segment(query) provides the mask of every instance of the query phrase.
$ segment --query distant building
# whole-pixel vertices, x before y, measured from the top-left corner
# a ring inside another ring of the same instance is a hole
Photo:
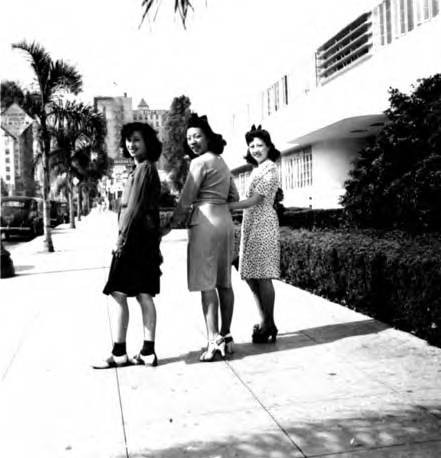
[[[164,116],[167,112],[167,110],[161,109],[150,109],[147,103],[142,98],[136,110],[133,110],[133,121],[148,123],[152,127],[158,132],[160,140],[163,138],[162,131],[164,120]]]
[[[388,87],[394,87],[407,92],[417,80],[441,72],[441,53],[434,51],[435,43],[441,43],[441,25],[440,0],[384,0],[371,10],[362,14],[323,43],[309,58],[297,63],[292,71],[282,75],[234,113],[231,126],[232,149],[245,150],[243,136],[252,124],[260,124],[271,133],[274,143],[283,152],[279,167],[280,184],[284,192],[284,206],[292,206],[322,208],[335,208],[339,206],[339,199],[345,193],[344,185],[355,160],[370,136],[374,136],[385,123],[384,111],[388,106]],[[233,172],[242,196],[246,188],[251,168],[243,163],[234,164]],[[282,60],[289,56],[288,49],[280,53]]]
[[[106,97],[100,96],[94,98],[94,106],[98,111],[102,113],[105,119],[107,131],[106,140],[106,147],[107,153],[110,158],[115,159],[120,157],[120,134],[123,124],[133,121],[132,103],[132,99],[125,94],[123,97]]]
[[[1,136],[0,175],[6,186],[9,195],[31,196],[35,196],[34,165],[34,150],[33,146],[34,142],[33,128],[34,120],[17,104],[13,102],[1,115],[1,126],[0,130]]]

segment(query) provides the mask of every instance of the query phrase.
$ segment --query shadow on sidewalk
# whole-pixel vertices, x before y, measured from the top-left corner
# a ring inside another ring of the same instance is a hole
[[[378,333],[390,328],[383,323],[373,319],[368,320],[340,323],[304,329],[296,331],[283,333],[279,334],[275,344],[270,343],[266,344],[240,343],[235,343],[234,348],[234,354],[227,359],[236,360],[260,354],[303,348],[304,347],[330,343],[340,339],[363,335]],[[183,361],[187,364],[200,364],[199,357],[203,348],[175,357],[160,359],[160,365],[168,364],[179,361]]]
[[[11,279],[26,276],[36,275],[53,274],[68,273],[99,270],[108,269],[108,266],[98,266],[78,268],[65,269],[53,270],[44,271],[24,272],[32,269],[36,266],[28,265],[24,265],[22,266],[17,266],[16,269],[17,274],[15,277],[11,277]]]
[[[135,451],[130,453],[130,458],[151,458],[155,457],[168,458],[180,458],[184,457],[199,458],[209,458],[232,457],[245,458],[271,456],[276,450],[284,456],[289,456],[297,451],[297,456],[304,456],[297,449],[295,445],[290,443],[288,439],[282,442],[280,434],[270,433],[264,434],[248,434],[242,439],[238,439],[232,436],[226,437],[224,441],[206,441],[200,440],[190,441],[173,447],[154,450],[147,449],[140,451]],[[225,428],[222,422],[218,428],[210,421],[214,430],[220,432]],[[120,455],[116,458],[126,458],[126,455]],[[202,432],[205,427],[202,427]]]
[[[279,417],[286,439],[282,439],[281,434],[269,433],[244,433],[244,438],[225,434],[223,439],[213,441],[193,440],[162,449],[146,449],[130,452],[130,458],[148,458],[152,457],[171,458],[180,458],[186,456],[194,458],[227,457],[253,458],[275,456],[327,456],[337,454],[357,458],[365,456],[392,457],[438,457],[441,450],[441,436],[439,430],[439,419],[425,414],[424,409],[418,406],[395,405],[391,403],[384,403],[383,409],[376,411],[377,405],[370,409],[363,408],[362,413],[334,418],[300,419],[296,415],[294,420],[286,416]],[[226,431],[221,417],[217,418],[205,419],[216,432],[216,422],[219,421],[218,433],[233,431],[234,426],[230,426]],[[203,431],[208,425],[196,424],[196,430],[189,429],[195,436],[199,427]],[[187,428],[188,420],[177,427]],[[432,407],[439,410],[439,405]],[[196,417],[194,421],[203,420]],[[124,454],[117,458],[125,458]]]

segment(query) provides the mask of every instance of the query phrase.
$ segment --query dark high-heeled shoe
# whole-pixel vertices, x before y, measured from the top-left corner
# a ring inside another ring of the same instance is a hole
[[[265,328],[257,324],[253,326],[252,341],[254,343],[261,344],[270,342],[275,344],[278,331],[277,327],[274,324],[269,327]]]
[[[234,347],[233,349],[234,341],[234,340],[231,334],[232,333],[229,333],[223,336],[223,337],[225,344],[225,350],[226,354],[233,354],[234,352]]]

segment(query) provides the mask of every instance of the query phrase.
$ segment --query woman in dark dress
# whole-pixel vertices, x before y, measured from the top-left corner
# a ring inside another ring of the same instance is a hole
[[[135,166],[129,176],[122,196],[118,220],[118,236],[112,259],[108,280],[102,293],[112,296],[115,301],[112,327],[113,331],[113,348],[110,356],[99,364],[94,365],[95,369],[122,366],[134,363],[157,366],[157,358],[154,346],[156,322],[156,311],[153,297],[160,291],[160,266],[162,259],[159,246],[161,238],[159,211],[160,182],[155,163],[159,158],[162,146],[154,129],[145,123],[133,122],[123,126],[121,134],[121,145],[124,156],[133,158]],[[141,307],[144,332],[144,342],[140,351],[133,360],[129,359],[126,350],[126,339],[129,316],[127,297],[136,297]]]

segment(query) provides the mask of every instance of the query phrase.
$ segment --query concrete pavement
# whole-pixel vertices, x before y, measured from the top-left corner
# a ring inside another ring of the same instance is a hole
[[[14,278],[0,280],[0,457],[65,457],[162,457],[228,458],[235,457],[329,457],[350,458],[405,457],[441,457],[441,350],[409,334],[392,329],[377,321],[281,282],[276,282],[276,319],[280,334],[276,345],[251,345],[250,336],[256,314],[250,292],[234,273],[236,304],[232,330],[236,341],[235,354],[227,361],[200,364],[198,359],[205,335],[198,293],[189,293],[186,288],[186,231],[173,231],[161,242],[164,259],[161,293],[156,300],[158,314],[157,349],[160,364],[157,368],[135,367],[97,371],[90,368],[91,362],[108,354],[111,347],[109,311],[113,302],[101,293],[106,277],[116,230],[115,214],[94,212],[80,222],[75,230],[61,224],[54,232],[55,254],[41,253],[41,238],[17,245],[11,251],[17,274]],[[137,353],[142,339],[140,310],[133,300],[127,348],[131,354]]]

